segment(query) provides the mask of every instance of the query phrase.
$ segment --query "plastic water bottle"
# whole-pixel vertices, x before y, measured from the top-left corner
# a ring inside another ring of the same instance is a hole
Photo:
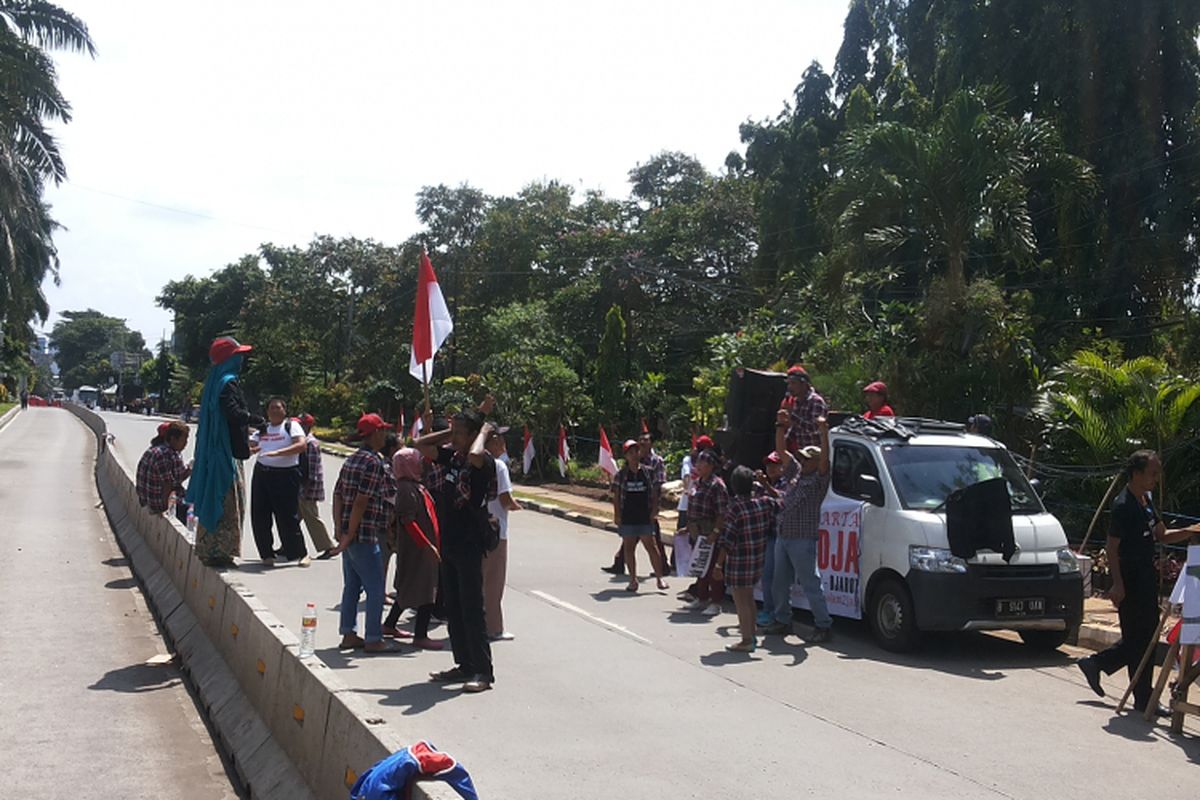
[[[302,622],[302,628],[300,640],[299,654],[301,658],[314,656],[315,649],[317,625],[317,617],[315,603],[309,602],[306,606]]]
[[[198,523],[196,515],[194,511],[194,505],[189,505],[187,512],[186,523],[186,527],[188,532],[187,536],[188,542],[194,544],[197,530]]]

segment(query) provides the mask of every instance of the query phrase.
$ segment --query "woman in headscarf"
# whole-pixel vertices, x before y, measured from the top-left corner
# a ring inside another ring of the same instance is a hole
[[[186,497],[194,506],[198,524],[194,548],[202,563],[214,567],[231,567],[240,553],[245,497],[243,461],[249,458],[249,430],[266,424],[263,418],[250,412],[237,380],[250,346],[240,344],[230,336],[214,339],[209,352],[211,367],[203,389],[195,448],[195,463]]]
[[[440,556],[440,533],[433,498],[422,483],[423,457],[418,450],[406,447],[396,451],[391,461],[396,487],[395,509],[396,541],[395,601],[382,629],[384,635],[406,638],[409,634],[396,628],[401,614],[407,607],[417,610],[413,634],[414,647],[441,651],[443,643],[429,639],[428,632],[438,587]]]

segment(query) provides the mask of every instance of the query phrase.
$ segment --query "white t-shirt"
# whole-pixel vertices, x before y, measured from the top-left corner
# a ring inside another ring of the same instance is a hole
[[[690,454],[686,454],[683,459],[681,470],[681,478],[684,483],[684,487],[677,505],[677,511],[688,511],[689,496],[691,488],[690,481],[693,469],[692,460]]]
[[[507,540],[508,511],[501,503],[499,496],[511,492],[512,487],[507,457],[503,456],[495,460],[497,487],[497,499],[488,502],[488,513],[499,521],[500,529],[500,539]]]
[[[266,432],[261,434],[256,431],[251,435],[251,441],[257,444],[260,449],[258,460],[263,466],[277,468],[298,466],[300,454],[293,454],[289,456],[274,456],[269,454],[275,451],[280,450],[292,445],[295,438],[305,439],[303,429],[297,421],[289,419],[285,419],[284,423],[277,426],[268,424]],[[290,428],[291,433],[286,429]]]

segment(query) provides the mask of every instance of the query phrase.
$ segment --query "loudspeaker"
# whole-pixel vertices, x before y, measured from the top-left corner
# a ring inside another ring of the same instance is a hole
[[[726,454],[735,464],[757,469],[761,468],[763,459],[774,449],[775,422],[776,414],[786,393],[786,374],[739,368],[731,374],[726,401],[727,435],[723,437],[722,446],[726,448]]]

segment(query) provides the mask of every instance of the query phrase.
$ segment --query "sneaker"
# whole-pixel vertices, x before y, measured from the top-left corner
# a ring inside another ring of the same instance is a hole
[[[466,693],[480,693],[492,689],[492,679],[486,677],[482,675],[475,675],[463,684],[462,690]]]
[[[763,633],[767,635],[789,635],[792,631],[791,624],[775,621],[763,627]]]
[[[773,615],[769,612],[760,612],[756,618],[756,624],[761,627],[770,625],[773,621]]]
[[[701,613],[707,617],[714,617],[718,615],[723,611],[719,604],[714,603],[706,606]]]
[[[690,592],[685,591],[678,594],[677,597],[678,600],[689,603],[697,600],[696,596]]]
[[[706,602],[698,599],[694,599],[689,602],[686,602],[683,607],[685,610],[694,611],[702,609],[708,606]]]
[[[298,560],[297,565],[302,568],[306,568],[311,566],[312,560],[307,554]]]
[[[812,633],[805,638],[805,642],[811,644],[818,644],[827,643],[832,640],[832,635],[831,628],[815,628]]]
[[[515,639],[515,635],[507,631],[503,631],[494,635],[489,635],[489,641],[493,642],[506,641],[511,641]]]
[[[1105,698],[1105,692],[1101,684],[1100,675],[1100,668],[1091,657],[1086,657],[1077,661],[1077,665],[1085,677],[1089,686],[1098,697]]]
[[[316,560],[329,560],[336,557],[334,552],[332,548],[322,552],[317,558]]]
[[[473,677],[460,667],[456,667],[440,672],[430,673],[431,680],[435,682],[446,683],[455,683],[464,682],[472,679]]]

